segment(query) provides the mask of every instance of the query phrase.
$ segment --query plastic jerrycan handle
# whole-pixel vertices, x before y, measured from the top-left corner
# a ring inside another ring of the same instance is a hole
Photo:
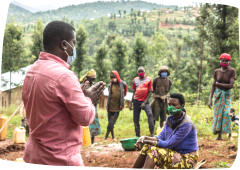
[[[25,130],[25,128],[23,127],[19,127],[20,130]]]

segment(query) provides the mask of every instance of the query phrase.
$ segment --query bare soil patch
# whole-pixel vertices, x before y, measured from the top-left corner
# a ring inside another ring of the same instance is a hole
[[[118,138],[116,142],[109,138],[107,141],[103,141],[103,138],[96,137],[95,142],[99,143],[94,146],[88,147],[82,147],[81,153],[83,160],[85,166],[90,167],[101,167],[124,168],[131,168],[135,161],[140,151],[124,151],[121,146],[121,142],[120,144]],[[237,146],[234,142],[230,142],[227,140],[216,141],[212,139],[206,138],[199,138],[199,162],[203,159],[207,159],[207,162],[200,168],[216,168],[217,162],[226,162],[232,165],[235,160],[235,156],[228,157],[231,155],[237,154]],[[14,161],[18,158],[22,158],[24,153],[24,149],[25,145],[23,144],[13,144],[13,141],[11,139],[7,139],[4,141],[0,141],[0,159],[3,159],[7,160]],[[1,153],[2,150],[5,153]]]

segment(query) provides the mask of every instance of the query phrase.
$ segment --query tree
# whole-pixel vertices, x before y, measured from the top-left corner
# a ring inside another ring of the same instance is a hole
[[[108,28],[113,31],[117,30],[116,29],[116,22],[114,21],[109,21]]]
[[[132,54],[132,58],[135,63],[135,72],[139,66],[145,66],[147,62],[146,60],[146,56],[148,53],[148,44],[146,39],[144,38],[142,33],[138,33],[136,34],[136,38],[135,40],[132,48],[133,50]]]
[[[11,103],[11,87],[13,84],[11,81],[11,74],[12,72],[17,71],[21,68],[28,65],[31,61],[32,58],[30,57],[25,56],[26,52],[25,49],[26,47],[24,41],[22,37],[22,27],[13,22],[15,21],[11,19],[11,22],[6,24],[4,36],[3,46],[2,59],[2,73],[6,72],[10,72],[10,80],[1,80],[6,82],[10,84],[9,97],[9,106]]]
[[[119,14],[121,18],[122,15],[121,10],[119,10]]]
[[[168,39],[159,31],[156,31],[154,35],[151,38],[149,51],[152,56],[154,56],[154,60],[153,60],[155,64],[154,67],[154,71],[158,71],[156,70],[158,63],[159,60],[160,62],[163,58],[164,54],[167,50],[168,43]]]
[[[142,11],[138,10],[138,16],[141,16],[141,12]]]
[[[116,38],[116,34],[109,34],[107,37],[106,42],[110,49],[111,48],[112,48],[114,42]]]
[[[239,67],[237,63],[240,61],[238,61],[239,51],[239,33],[235,30],[239,29],[239,25],[236,24],[238,19],[238,9],[232,6],[223,5],[219,4],[212,4],[214,5],[205,4],[202,8],[206,8],[209,16],[207,19],[208,34],[208,38],[207,40],[209,43],[211,57],[208,58],[208,63],[211,68],[211,72],[212,72],[217,68],[219,67],[219,61],[215,59],[217,58],[223,53],[227,53],[231,54],[233,60],[231,62],[233,67],[237,68]]]
[[[119,74],[121,78],[124,78],[125,74],[126,61],[127,51],[128,51],[126,43],[124,42],[120,36],[117,36],[113,44],[113,46],[110,52],[110,57],[112,60],[112,66]]]
[[[44,28],[41,20],[38,20],[36,25],[34,27],[33,35],[31,37],[32,42],[33,42],[31,46],[30,45],[30,50],[33,56],[35,56],[35,61],[38,60],[39,54],[42,50],[43,52],[43,32]]]
[[[178,6],[176,6],[175,9],[175,11],[178,11]]]
[[[80,72],[83,70],[84,66],[84,60],[86,56],[87,51],[86,44],[88,34],[87,33],[82,25],[80,25],[77,31],[76,36],[76,58],[73,63],[74,69],[75,74],[79,77],[80,77]]]
[[[124,10],[124,15],[126,15],[126,10]]]
[[[106,82],[108,81],[108,77],[106,75],[108,74],[107,70],[108,71],[106,66],[107,64],[105,60],[108,53],[108,46],[106,44],[102,43],[97,51],[95,55],[95,65],[94,67],[97,73],[97,81],[102,81]]]
[[[166,18],[165,21],[166,25],[167,25],[169,21],[168,22],[168,18]]]

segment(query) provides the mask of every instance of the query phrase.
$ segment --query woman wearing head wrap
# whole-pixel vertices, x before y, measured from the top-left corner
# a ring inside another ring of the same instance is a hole
[[[232,90],[234,84],[234,80],[236,80],[236,70],[233,68],[229,67],[229,61],[231,61],[231,57],[230,54],[224,53],[222,54],[221,54],[219,58],[221,67],[220,68],[215,70],[214,75],[214,77],[211,88],[208,105],[211,110],[212,102],[212,96],[213,98],[213,116],[214,120],[213,121],[212,128],[213,134],[218,134],[218,136],[215,140],[222,140],[222,134],[229,134],[229,139],[232,140],[231,130],[232,131],[231,119],[228,113],[230,112],[231,104],[230,106],[231,100],[231,88]]]
[[[154,78],[153,81],[153,100],[150,106],[153,114],[154,120],[154,124],[155,126],[155,121],[158,121],[160,116],[160,125],[161,129],[163,127],[163,123],[166,119],[167,109],[167,99],[169,96],[169,92],[172,84],[171,80],[166,77],[170,75],[170,72],[167,66],[162,66],[158,72],[158,74],[159,76]]]
[[[101,134],[101,129],[99,120],[97,110],[97,102],[95,105],[96,112],[94,120],[89,126],[91,141],[92,145],[94,142],[94,136],[96,136],[100,134]],[[94,69],[91,69],[90,71],[85,74],[85,75],[81,77],[79,81],[80,81],[81,85],[82,85],[87,81],[89,81],[90,85],[90,88],[93,84],[94,86],[94,82],[96,78],[96,73]]]

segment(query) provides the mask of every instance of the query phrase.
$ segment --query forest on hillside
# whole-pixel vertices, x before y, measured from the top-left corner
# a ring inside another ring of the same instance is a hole
[[[13,17],[15,21],[16,22],[25,24],[40,19],[44,24],[54,20],[60,20],[65,16],[71,20],[77,21],[81,21],[84,17],[85,19],[98,18],[104,16],[106,16],[111,13],[116,13],[117,15],[119,10],[126,10],[127,13],[130,13],[132,7],[133,7],[138,10],[146,10],[144,11],[162,8],[168,8],[173,10],[176,6],[177,5],[173,5],[165,6],[162,4],[150,3],[138,0],[139,1],[115,1],[117,2],[105,1],[107,2],[99,1],[90,3],[86,3],[77,5],[72,5],[64,7],[62,7],[56,10],[48,10],[50,11],[31,13],[29,12],[25,10],[17,8],[14,4],[10,4],[8,14],[7,20],[9,23]]]
[[[208,100],[214,70],[220,67],[218,58],[222,52],[228,53],[232,55],[231,67],[235,68],[238,73],[240,71],[239,52],[239,36],[238,9],[234,7],[217,4],[203,4],[198,7],[198,12],[193,12],[193,7],[184,7],[182,11],[175,6],[169,13],[156,10],[159,7],[152,8],[150,12],[142,12],[135,6],[119,10],[119,5],[116,13],[112,12],[109,17],[105,16],[90,20],[84,17],[80,21],[72,18],[62,11],[61,19],[75,27],[77,36],[77,42],[76,46],[77,56],[76,60],[71,64],[70,69],[74,71],[79,78],[92,68],[97,71],[97,81],[101,80],[107,83],[110,82],[109,75],[112,70],[117,70],[123,80],[127,83],[131,92],[132,81],[137,75],[137,68],[144,65],[147,75],[153,79],[157,74],[160,67],[164,65],[168,66],[171,72],[170,78],[173,83],[172,88],[170,92],[180,92],[184,94],[188,102],[193,104],[200,101],[206,103]],[[47,24],[46,19],[36,16],[35,20],[15,25],[20,22],[15,18],[8,22],[5,30],[2,67],[2,73],[9,71],[15,71],[36,61],[40,51],[43,51],[42,40],[42,33],[45,26]],[[237,76],[232,93],[233,100],[239,99],[239,88],[240,78]],[[10,44],[17,50],[9,52]],[[102,2],[96,2],[96,4],[102,4]],[[85,6],[91,6],[89,3]],[[138,3],[146,3],[141,1]],[[117,14],[121,16],[117,18]]]

